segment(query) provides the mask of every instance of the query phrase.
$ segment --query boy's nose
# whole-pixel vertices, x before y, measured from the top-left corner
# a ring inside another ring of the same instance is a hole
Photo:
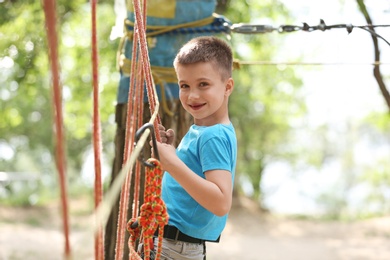
[[[188,98],[191,99],[197,99],[199,96],[199,94],[197,90],[191,90],[189,93]]]

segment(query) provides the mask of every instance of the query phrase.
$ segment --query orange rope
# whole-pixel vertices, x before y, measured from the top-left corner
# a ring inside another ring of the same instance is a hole
[[[134,148],[133,145],[134,141],[135,129],[141,127],[142,123],[143,105],[143,96],[144,90],[143,86],[144,78],[142,69],[136,61],[137,55],[141,55],[137,51],[136,40],[133,42],[132,53],[132,59],[133,63],[131,68],[128,98],[128,102],[126,124],[125,151],[124,152],[124,164],[126,164],[128,159]],[[120,202],[117,233],[116,254],[116,259],[122,259],[124,249],[123,247],[125,239],[125,228],[127,220],[127,215],[129,203],[129,194],[131,185],[132,175],[133,173],[131,168],[130,171],[126,176],[125,182],[122,187]],[[136,166],[135,195],[134,200],[133,215],[138,212],[138,203],[139,199],[138,194],[139,192],[140,166],[137,161]],[[134,35],[134,39],[138,38],[138,34],[137,31]],[[138,70],[137,77],[133,77],[135,76]]]
[[[136,225],[137,219],[138,218],[133,218],[135,217],[131,218],[127,225],[127,230],[129,231],[130,235],[129,242],[128,240],[129,252],[129,259],[132,260],[142,260],[142,259],[137,252],[136,248],[135,250],[135,245],[136,241],[140,238],[141,234],[141,228],[137,223]],[[135,223],[136,227],[132,227]]]
[[[64,142],[63,123],[62,100],[59,71],[59,66],[57,48],[58,44],[56,26],[56,11],[55,0],[44,0],[43,5],[44,9],[48,43],[49,47],[49,54],[52,76],[53,92],[54,114],[56,141],[56,158],[57,168],[59,172],[59,178],[61,194],[61,200],[63,220],[63,225],[65,240],[65,257],[70,259],[71,252],[69,240],[69,231],[68,208],[66,180],[65,181],[66,174],[66,165],[64,151]]]
[[[97,209],[102,200],[103,193],[102,188],[101,165],[101,156],[102,150],[101,141],[102,143],[101,136],[100,118],[99,109],[99,89],[98,66],[98,55],[97,32],[97,23],[96,14],[97,4],[97,0],[91,0],[92,34],[91,42],[92,44],[92,63],[93,85],[93,141],[94,151],[95,173],[95,209]],[[98,227],[98,230],[95,235],[95,260],[104,260],[104,249],[103,228],[101,223],[97,223]]]
[[[132,175],[132,169],[129,169],[129,171],[126,175],[125,181],[122,186],[121,194],[120,198],[119,211],[117,231],[117,237],[116,245],[115,253],[116,251],[115,258],[117,260],[121,260],[123,256],[125,237],[125,227],[127,219],[127,215],[129,202],[129,197]],[[125,148],[124,152],[123,165],[127,163],[129,156],[132,152],[134,147],[133,147],[135,131],[136,117],[136,102],[132,102],[135,96],[134,92],[135,80],[133,77],[130,77],[130,84],[128,96],[128,102],[126,124]],[[136,56],[136,45],[133,45],[133,56]],[[135,63],[132,67],[132,71],[135,70]]]
[[[141,165],[138,160],[136,164],[136,169],[134,196],[133,200],[134,204],[133,209],[133,217],[134,217],[138,216],[139,198],[141,175]],[[137,84],[136,93],[136,97],[139,102],[137,104],[137,110],[139,111],[139,115],[143,115],[144,107],[143,105],[144,95],[143,81],[138,81]],[[138,73],[137,78],[143,78],[143,72],[141,67],[139,65],[138,69]],[[138,129],[141,127],[143,122],[141,117],[139,117],[137,128]]]
[[[140,0],[134,0],[133,3],[135,12],[136,20],[134,24],[134,31],[132,53],[132,61],[130,77],[128,100],[128,106],[126,128],[125,148],[124,159],[124,165],[126,164],[129,157],[133,150],[135,125],[139,129],[142,125],[144,90],[144,83],[146,83],[146,88],[151,114],[157,112],[157,106],[156,95],[151,72],[146,40],[145,24],[146,18],[146,0],[143,3],[144,10],[142,18],[141,11]],[[115,259],[120,260],[123,258],[125,230],[126,220],[129,202],[129,194],[132,176],[132,168],[126,176],[125,181],[122,186],[120,200]],[[140,176],[141,168],[137,161],[136,169],[134,198],[133,209],[133,219],[138,215],[138,210],[140,183]],[[157,113],[154,122],[154,128],[158,129],[157,124],[161,122],[160,118]],[[155,130],[156,139],[160,140],[159,132]],[[129,246],[135,243],[135,241],[129,240]],[[133,249],[129,255],[136,254]]]
[[[145,19],[142,19],[141,12],[141,8],[138,0],[133,0],[134,11],[135,17],[135,22],[134,31],[136,31],[136,27],[143,28],[140,30],[138,30],[139,35],[138,42],[140,48],[141,54],[141,64],[143,64],[143,68],[145,76],[146,82],[147,92],[150,109],[150,111],[156,111],[156,103],[154,99],[154,95],[151,95],[155,92],[151,70],[148,50],[147,48],[147,44],[145,28],[146,28],[146,23]],[[153,123],[154,125],[154,129],[158,129],[158,124],[161,124],[161,120],[158,115],[156,119]],[[155,132],[157,141],[160,141],[161,138],[158,130]],[[146,10],[146,0],[144,2],[144,10]]]
[[[156,167],[146,167],[146,176],[144,198],[144,203],[141,208],[140,218],[138,218],[139,226],[135,228],[131,228],[136,219],[137,218],[132,218],[128,223],[127,228],[131,235],[130,240],[130,256],[134,255],[134,242],[140,237],[140,228],[142,229],[144,252],[144,259],[149,260],[151,251],[153,248],[153,236],[158,228],[158,240],[155,259],[160,259],[162,248],[162,242],[164,226],[168,223],[169,216],[168,215],[165,204],[161,197],[161,192],[163,172],[160,163],[157,159],[152,158],[147,161]]]

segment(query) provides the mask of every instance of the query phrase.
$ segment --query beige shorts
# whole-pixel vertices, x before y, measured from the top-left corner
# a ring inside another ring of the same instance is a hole
[[[198,244],[200,243],[191,243],[179,241],[163,238],[162,243],[162,249],[161,260],[203,260],[205,256],[206,252],[205,243]],[[158,238],[154,240],[155,245],[155,249],[157,249]]]

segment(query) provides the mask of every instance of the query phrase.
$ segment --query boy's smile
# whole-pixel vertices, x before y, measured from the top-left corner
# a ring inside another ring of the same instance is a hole
[[[179,94],[180,100],[185,110],[191,114],[194,118],[194,123],[198,125],[208,126],[220,123],[228,125],[229,121],[227,103],[229,95],[233,89],[233,80],[230,78],[226,80],[223,80],[219,70],[214,63],[208,62],[200,62],[186,65],[179,64],[176,69],[180,91]]]

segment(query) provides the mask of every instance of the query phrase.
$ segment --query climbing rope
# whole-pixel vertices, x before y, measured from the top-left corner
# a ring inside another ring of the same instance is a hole
[[[158,110],[156,109],[156,105],[158,98],[155,90],[151,71],[151,67],[149,58],[149,54],[147,46],[146,34],[145,30],[146,26],[146,13],[144,13],[144,17],[142,17],[141,12],[141,8],[140,4],[137,0],[133,0],[134,12],[135,13],[136,25],[142,29],[137,30],[138,32],[138,45],[140,49],[140,61],[143,67],[143,71],[145,78],[147,93],[149,104],[150,111],[153,112],[158,113]],[[161,120],[159,116],[157,116],[155,121],[153,122],[155,129],[158,129],[158,124],[161,124]],[[157,130],[156,135],[157,140],[160,140],[160,135]],[[143,5],[145,11],[146,9],[146,0],[144,0],[144,4]],[[134,41],[133,44],[137,44]]]
[[[100,124],[99,101],[99,86],[98,63],[98,54],[97,31],[97,0],[91,0],[91,15],[92,31],[91,35],[92,55],[92,68],[93,96],[93,141],[94,153],[95,181],[94,185],[95,205],[95,209],[98,207],[102,200],[103,195],[102,182],[101,163],[102,151],[101,128]],[[95,260],[104,260],[104,247],[103,230],[103,226],[99,225],[98,231],[95,235]]]
[[[127,108],[126,129],[125,142],[123,163],[126,164],[129,156],[132,152],[134,147],[132,145],[134,142],[134,137],[135,129],[139,120],[138,114],[142,115],[141,113],[137,113],[137,103],[142,102],[139,98],[140,93],[137,90],[138,84],[136,84],[138,82],[143,82],[143,76],[141,67],[135,67],[136,63],[132,65],[131,72],[133,76],[130,82],[128,97],[129,102]],[[130,190],[133,172],[133,169],[130,169],[128,173],[122,186],[119,204],[118,220],[117,233],[116,250],[115,259],[122,259],[123,255],[125,238],[125,224],[126,226],[128,208],[129,204]],[[133,59],[135,59],[137,55],[137,44],[133,44]],[[139,34],[135,34],[135,38],[137,38]],[[137,70],[137,77],[134,76]],[[137,78],[139,80],[136,82],[135,79]],[[143,87],[142,90],[143,93]]]
[[[152,115],[151,121],[157,130],[157,126],[161,121],[158,115],[158,109],[159,105],[150,67],[150,63],[145,34],[145,27],[146,13],[141,14],[141,9],[139,1],[133,1],[136,22],[135,25],[135,31],[133,43],[133,52],[130,75],[132,75],[130,82],[128,101],[128,108],[127,115],[125,149],[124,164],[127,164],[128,156],[132,153],[132,148],[129,144],[134,144],[134,127],[139,126],[142,122],[141,118],[143,113],[143,98],[144,82],[146,83],[146,87],[150,110]],[[119,260],[123,258],[125,230],[129,201],[129,194],[132,176],[132,168],[126,176],[121,191],[117,231],[116,252],[115,259]],[[141,168],[137,167],[136,180],[136,193],[134,197],[134,204],[138,206],[138,199],[140,174],[139,173]],[[156,132],[156,139],[160,140],[159,132]],[[146,0],[143,3],[144,10],[146,10]]]
[[[92,0],[91,4],[92,14],[92,49],[93,99],[94,103],[93,110],[93,135],[95,158],[95,212],[94,217],[97,223],[94,227],[95,237],[95,259],[103,259],[103,245],[102,228],[107,222],[110,210],[116,199],[126,185],[125,191],[121,195],[121,205],[129,204],[126,200],[128,192],[127,185],[131,180],[131,171],[146,142],[151,130],[147,128],[139,139],[137,146],[128,145],[125,152],[126,160],[118,175],[107,192],[106,196],[102,201],[101,172],[101,147],[99,106],[97,37],[96,28],[96,0]],[[59,172],[61,193],[62,210],[64,225],[65,247],[65,257],[70,259],[70,253],[68,209],[65,175],[65,167],[62,103],[57,46],[55,0],[44,0],[43,5],[45,13],[49,52],[49,56],[52,74],[55,129],[57,144],[56,149],[57,167]],[[142,115],[143,109],[143,92],[144,80],[146,81],[147,91],[151,114],[150,122],[156,126],[161,121],[158,115],[159,104],[157,95],[154,86],[146,44],[145,30],[140,30],[139,40],[134,42],[140,46],[140,53],[138,57],[140,66],[132,68],[132,76],[137,69],[138,80],[134,87],[136,99],[129,109],[128,118],[135,118],[135,115]],[[156,165],[154,172],[160,172],[159,174],[149,174],[148,182],[154,183],[148,186],[147,200],[150,204],[143,205],[139,219],[143,226],[141,235],[145,237],[146,250],[150,253],[151,228],[163,227],[167,221],[166,207],[160,197],[161,187],[161,168],[156,160],[153,164]],[[127,133],[127,144],[132,144],[135,137],[131,137],[135,127],[140,127],[142,120],[138,118]],[[143,28],[143,22],[140,16],[140,6],[135,2],[137,23]],[[119,246],[117,252],[116,259],[123,259],[123,247]],[[140,164],[137,164],[137,172],[136,179],[140,180]],[[150,214],[156,218],[151,227],[146,225],[151,221]],[[124,212],[127,212],[127,207],[123,207],[119,214],[125,216]],[[160,244],[162,239],[163,228],[160,228]],[[156,189],[151,188],[155,183],[160,183]],[[156,139],[160,140],[159,132],[156,132]],[[139,196],[135,196],[135,206],[138,201]],[[122,231],[117,233],[121,237]],[[148,211],[149,207],[153,212]],[[139,194],[139,189],[135,190]],[[134,214],[138,214],[137,209]],[[118,238],[117,242],[122,240]]]
[[[165,92],[165,83],[177,83],[177,79],[175,71],[173,67],[151,66],[153,81],[155,84],[160,86],[161,99],[161,103],[163,111],[169,116],[173,116],[174,114],[169,108],[167,104],[167,100]],[[122,53],[119,57],[119,66],[123,74],[130,75],[132,70],[133,65],[132,64],[136,61],[132,61],[126,58]],[[129,95],[129,98],[134,97]]]
[[[56,11],[55,0],[45,0],[43,3],[45,18],[46,33],[48,42],[50,63],[52,76],[53,97],[54,113],[53,111],[55,130],[54,130],[56,137],[56,162],[59,175],[59,178],[61,197],[62,215],[65,246],[65,256],[68,260],[71,255],[71,251],[69,239],[69,227],[68,204],[67,197],[66,174],[66,165],[65,158],[63,117],[62,104],[62,88],[60,84],[60,79],[58,55],[58,43],[56,25],[57,20],[56,15]]]
[[[129,244],[130,248],[130,255],[135,255],[135,241],[140,238],[141,233],[142,235],[144,260],[150,259],[151,252],[154,247],[153,237],[158,229],[158,240],[155,258],[156,260],[160,259],[162,248],[162,240],[164,227],[168,222],[169,218],[165,204],[161,197],[161,189],[163,172],[160,163],[157,159],[151,158],[146,162],[152,166],[147,166],[145,176],[146,174],[144,197],[144,203],[141,208],[140,216],[137,218],[133,218],[128,222],[127,229],[131,235]]]

